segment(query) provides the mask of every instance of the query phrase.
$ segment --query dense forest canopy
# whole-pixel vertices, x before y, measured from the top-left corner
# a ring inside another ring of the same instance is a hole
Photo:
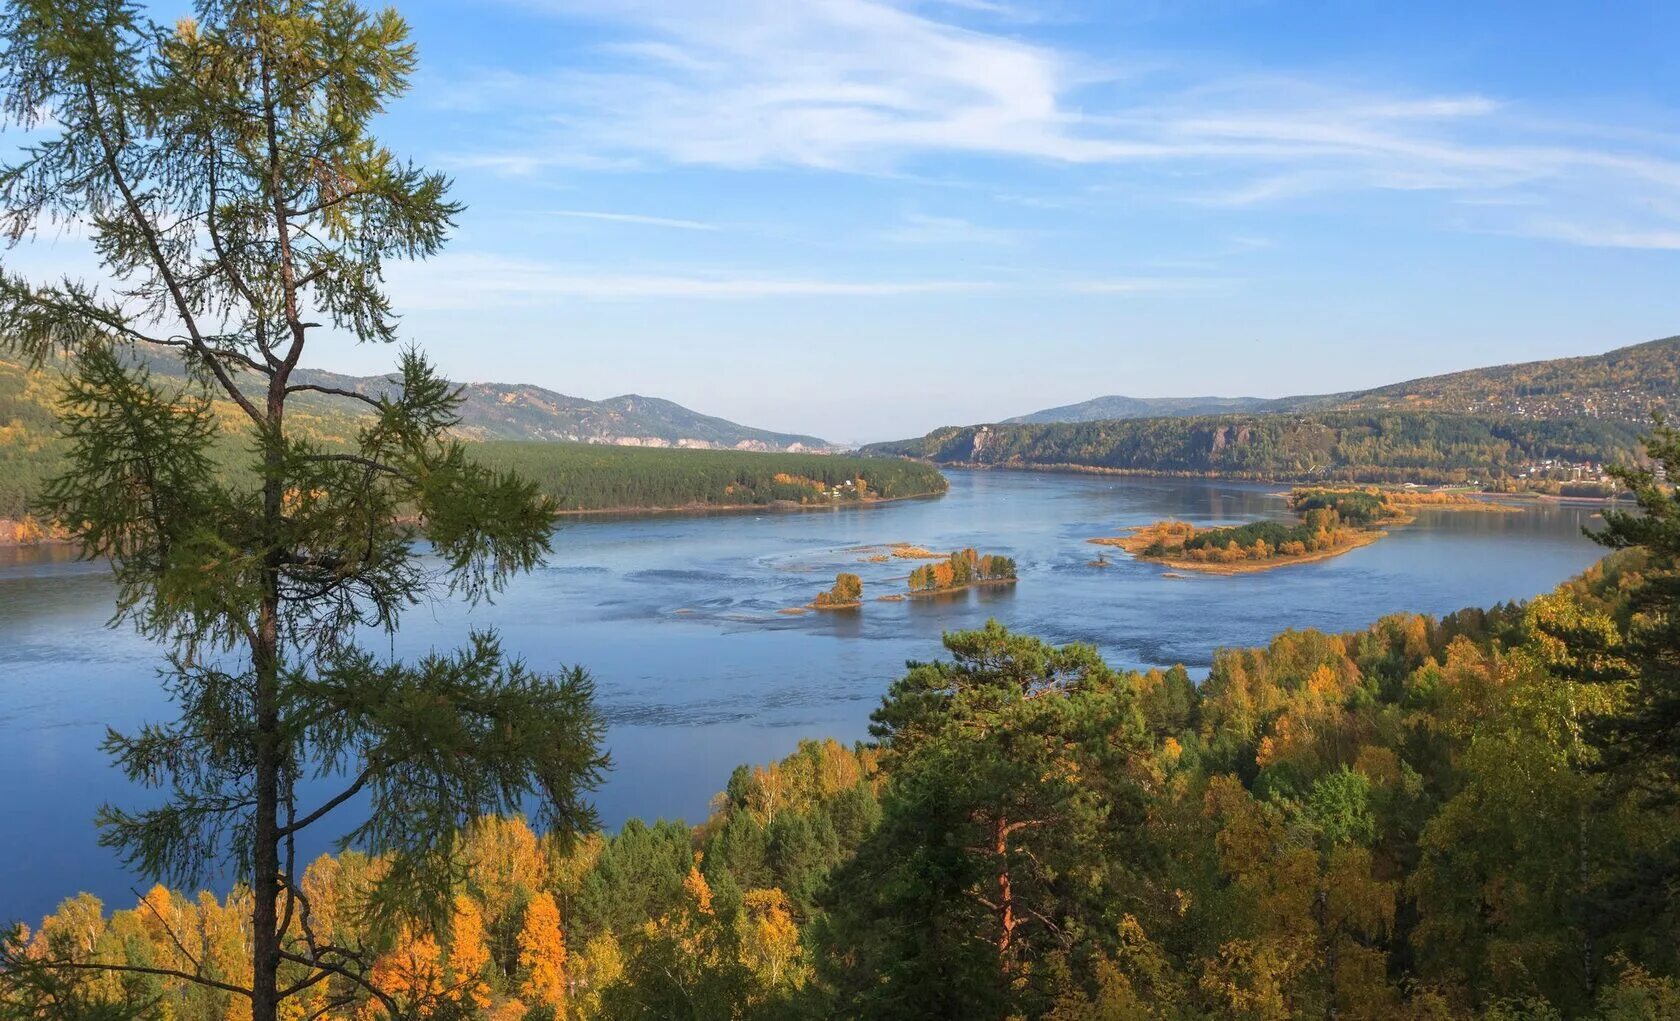
[[[1633,460],[1641,455],[1640,427],[1620,422],[1586,418],[1529,420],[1420,412],[1349,412],[1290,415],[1163,418],[1054,424],[1014,424],[940,428],[922,438],[870,445],[863,452],[927,459],[935,462],[1027,467],[1066,467],[1296,481],[1461,482],[1468,480],[1497,484],[1550,461],[1595,464]]]
[[[515,471],[532,480],[564,510],[661,507],[766,505],[778,501],[817,506],[940,494],[948,488],[945,478],[932,466],[892,460],[834,455],[695,450],[665,450],[588,444],[494,441],[471,446],[482,463]]]

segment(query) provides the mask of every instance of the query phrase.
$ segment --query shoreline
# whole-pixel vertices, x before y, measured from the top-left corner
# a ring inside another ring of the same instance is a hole
[[[940,461],[929,458],[904,455],[885,455],[926,464],[935,468],[974,471],[1013,471],[1066,474],[1233,482],[1276,487],[1366,487],[1385,488],[1400,484],[1315,476],[1286,477],[1224,472],[1127,468],[1061,463],[1047,464]],[[1591,504],[1625,502],[1624,497],[1568,497],[1532,490],[1522,490],[1513,492],[1476,491],[1464,494],[1476,502],[1530,500]],[[1410,484],[1422,487],[1451,486],[1456,483],[1418,482]],[[1407,490],[1394,489],[1401,494]]]
[[[937,499],[947,495],[948,490],[893,497],[875,497],[858,500],[833,502],[821,504],[806,504],[789,501],[774,501],[756,504],[723,504],[693,503],[670,506],[646,507],[632,506],[557,510],[554,514],[555,519],[600,516],[632,517],[637,516],[703,516],[714,513],[723,514],[737,514],[752,511],[781,513],[827,511],[871,507],[908,501]]]
[[[901,597],[907,599],[928,598],[965,592],[971,589],[985,587],[1013,585],[1018,582],[1019,578],[999,578],[997,579],[984,579],[957,586],[932,590],[914,591],[906,593]]]
[[[712,514],[725,515],[752,512],[791,513],[861,509],[907,501],[939,499],[947,494],[943,491],[886,498],[874,498],[817,505],[796,503],[791,501],[775,501],[765,504],[711,504],[697,503],[673,506],[649,507],[621,507],[557,510],[553,515],[555,520],[597,517],[630,517],[665,516],[704,517]],[[0,518],[0,549],[17,548],[71,546],[75,544],[71,537],[49,535],[21,542],[15,536],[20,519]]]

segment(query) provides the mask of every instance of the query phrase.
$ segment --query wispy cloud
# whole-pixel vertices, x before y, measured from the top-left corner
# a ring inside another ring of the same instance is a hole
[[[740,272],[657,272],[641,273],[603,272],[535,259],[519,259],[481,253],[454,253],[424,263],[400,265],[391,270],[391,286],[402,307],[420,309],[477,309],[489,304],[538,304],[560,300],[624,301],[658,299],[703,299],[732,300],[801,297],[877,297],[981,291],[994,286],[986,281],[956,280],[881,280],[835,279]]]
[[[546,215],[559,217],[603,221],[628,224],[700,231],[715,231],[719,227],[715,224],[696,220],[614,212],[562,209],[564,210],[544,210]]]
[[[915,245],[946,246],[981,245],[1005,245],[1014,243],[1019,235],[1014,231],[977,224],[961,218],[912,213],[905,216],[900,224],[877,232],[877,238],[891,243]]]
[[[1129,278],[1076,280],[1060,285],[1061,289],[1074,294],[1097,295],[1125,295],[1201,289],[1216,285],[1219,281],[1209,278],[1190,278],[1186,279],[1137,277]]]
[[[1669,229],[1611,224],[1586,224],[1555,221],[1533,222],[1514,232],[1522,235],[1566,242],[1583,246],[1642,249],[1680,250],[1680,223]]]
[[[452,310],[541,305],[562,301],[722,300],[887,298],[920,295],[1000,293],[1051,293],[1097,295],[1119,295],[1182,289],[1209,285],[1206,279],[1151,277],[1080,280],[1003,278],[991,279],[864,279],[783,275],[742,270],[701,273],[691,271],[601,272],[562,263],[470,252],[448,254],[423,263],[405,263],[390,268],[390,286],[397,304],[405,309]]]
[[[911,4],[869,0],[716,0],[529,0],[555,15],[594,22],[623,36],[596,49],[612,57],[530,77],[497,73],[457,91],[535,110],[556,127],[517,152],[490,152],[462,158],[527,174],[546,166],[585,167],[592,161],[741,168],[796,167],[859,173],[894,172],[919,159],[977,154],[1072,166],[1171,169],[1184,177],[1175,200],[1230,208],[1293,201],[1333,191],[1440,192],[1456,198],[1520,189],[1554,202],[1591,191],[1594,221],[1627,218],[1655,197],[1680,198],[1680,143],[1657,132],[1607,132],[1538,117],[1497,96],[1393,87],[1386,89],[1280,76],[1202,75],[1149,63],[1100,65],[1070,50],[959,23],[1016,9],[990,0]]]

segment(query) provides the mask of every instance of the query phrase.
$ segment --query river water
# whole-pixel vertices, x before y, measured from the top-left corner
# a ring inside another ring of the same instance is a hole
[[[1119,667],[1183,664],[1200,674],[1218,647],[1260,644],[1284,627],[1354,630],[1394,611],[1444,612],[1539,594],[1592,563],[1602,552],[1581,534],[1592,508],[1539,503],[1512,514],[1428,511],[1384,540],[1334,559],[1249,575],[1168,577],[1162,569],[1109,549],[1109,568],[1090,567],[1100,548],[1083,540],[1169,516],[1200,524],[1289,516],[1277,488],[1231,483],[992,471],[950,471],[951,489],[943,498],[826,511],[567,521],[558,528],[549,565],[516,581],[494,604],[470,609],[445,600],[410,611],[395,639],[379,638],[377,647],[403,657],[461,644],[472,627],[493,626],[536,669],[582,664],[596,677],[614,767],[595,801],[607,826],[631,816],[699,819],[736,764],[782,757],[803,737],[864,738],[869,714],[906,661],[939,656],[941,631],[978,626],[989,617],[1055,642],[1090,641]],[[91,890],[113,906],[129,906],[142,879],[128,875],[97,842],[92,820],[100,802],[133,803],[136,796],[98,750],[107,725],[122,729],[169,714],[156,680],[157,651],[127,631],[105,629],[113,594],[103,565],[76,562],[62,549],[0,550],[0,741],[7,773],[0,786],[0,919],[35,919],[76,890]],[[877,595],[902,591],[910,562],[867,563],[865,547],[897,542],[944,550],[967,546],[1016,558],[1021,582],[927,601],[875,602]],[[777,612],[809,601],[843,569],[863,576],[866,602],[860,610],[795,616]],[[335,831],[328,825],[304,851],[319,854]]]

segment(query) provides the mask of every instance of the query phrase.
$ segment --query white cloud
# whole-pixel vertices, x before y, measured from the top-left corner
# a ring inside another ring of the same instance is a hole
[[[1181,68],[1104,66],[1048,44],[963,26],[953,19],[1008,12],[1011,5],[982,0],[918,4],[880,0],[531,0],[537,7],[562,17],[590,21],[623,36],[594,50],[613,59],[577,62],[563,70],[524,77],[498,72],[456,90],[464,96],[490,92],[498,103],[520,104],[550,126],[520,152],[492,152],[464,158],[526,174],[552,167],[586,167],[593,161],[745,168],[795,167],[866,173],[891,172],[916,159],[971,154],[1088,167],[1167,168],[1186,173],[1177,200],[1235,207],[1299,200],[1328,191],[1376,190],[1444,193],[1455,199],[1522,189],[1556,203],[1587,190],[1622,214],[1680,194],[1680,143],[1658,132],[1617,131],[1538,118],[1495,96],[1346,85],[1278,76],[1196,76]]]
[[[1130,278],[1083,280],[1074,281],[1063,285],[1063,289],[1071,293],[1091,295],[1120,295],[1196,289],[1209,286],[1217,282],[1208,278],[1185,279],[1139,277]]]
[[[625,213],[582,210],[544,210],[546,215],[568,218],[586,219],[629,224],[701,231],[714,231],[718,229],[716,224],[694,220]]]
[[[390,271],[391,290],[398,306],[407,309],[472,309],[491,305],[535,304],[564,299],[619,301],[658,299],[752,299],[794,297],[881,297],[988,290],[992,285],[983,281],[947,280],[914,281],[892,280],[842,280],[750,273],[630,273],[602,272],[538,260],[518,259],[480,253],[454,253],[425,262],[396,265]]]
[[[1543,221],[1530,224],[1512,233],[1586,246],[1680,251],[1680,224],[1672,228],[1632,227],[1623,224],[1594,224],[1553,221]]]
[[[1015,231],[980,225],[960,218],[911,213],[905,216],[899,225],[877,232],[877,237],[891,243],[915,245],[950,246],[981,245],[1006,245],[1014,243],[1018,237]]]
[[[1209,284],[1206,279],[1149,277],[1067,281],[1060,279],[946,279],[934,280],[842,279],[741,271],[717,272],[669,271],[630,273],[597,271],[561,263],[472,252],[449,253],[425,262],[399,264],[389,268],[390,292],[397,307],[407,310],[456,310],[539,305],[562,301],[745,300],[799,298],[819,299],[882,298],[917,295],[994,293],[998,292],[1116,295],[1183,289]]]

